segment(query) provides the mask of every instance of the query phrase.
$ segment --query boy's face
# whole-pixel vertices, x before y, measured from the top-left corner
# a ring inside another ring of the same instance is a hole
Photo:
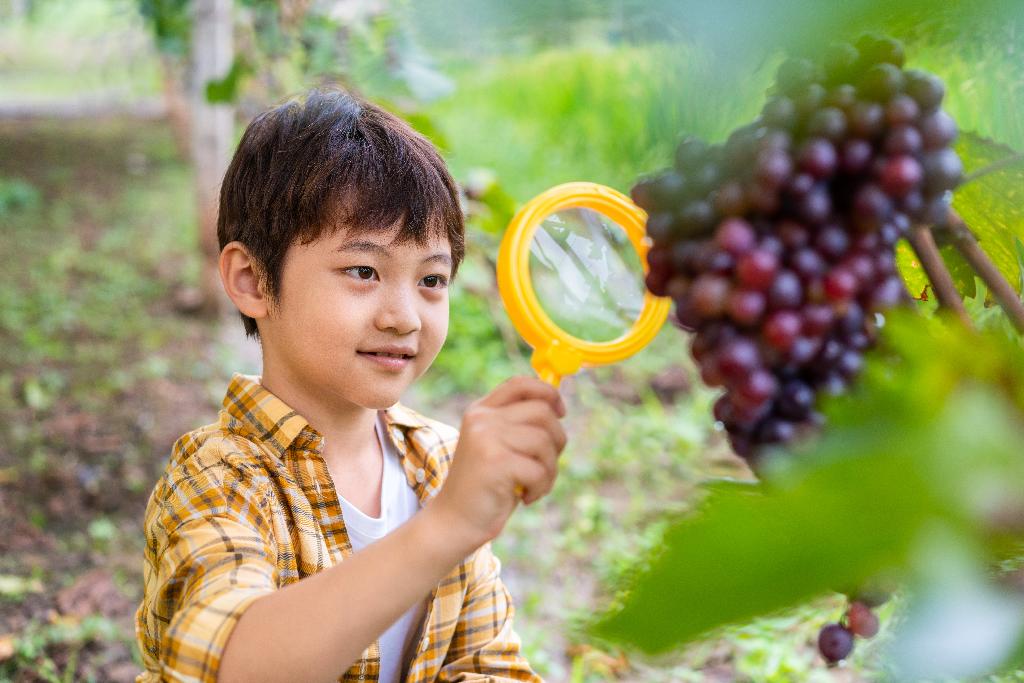
[[[413,242],[392,244],[397,228],[390,233],[353,233],[346,229],[307,245],[291,245],[284,260],[278,300],[269,317],[258,321],[266,364],[273,363],[276,376],[286,378],[292,389],[329,408],[340,409],[353,405],[374,409],[386,408],[397,402],[405,390],[429,368],[446,338],[449,315],[448,281],[451,274],[451,251],[446,239],[432,240],[422,247]],[[381,353],[404,354],[404,358],[388,358]]]

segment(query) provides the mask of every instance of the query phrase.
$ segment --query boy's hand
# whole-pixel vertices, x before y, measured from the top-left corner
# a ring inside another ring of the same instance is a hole
[[[528,505],[549,493],[558,472],[558,457],[566,445],[566,435],[559,420],[566,412],[562,397],[555,388],[534,377],[516,377],[506,381],[486,396],[470,405],[463,415],[460,437],[446,482],[431,504],[452,527],[446,530],[461,537],[471,551],[496,537],[521,498]]]

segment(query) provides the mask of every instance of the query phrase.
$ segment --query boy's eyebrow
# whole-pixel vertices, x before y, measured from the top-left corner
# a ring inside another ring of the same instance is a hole
[[[336,250],[340,252],[350,251],[376,253],[384,257],[390,256],[389,250],[382,245],[371,241],[351,241],[343,244]],[[453,263],[451,257],[447,254],[439,252],[424,259],[422,263],[434,262],[438,262],[451,267]]]

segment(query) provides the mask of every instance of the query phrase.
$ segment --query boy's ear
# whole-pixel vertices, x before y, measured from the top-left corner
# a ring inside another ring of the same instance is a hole
[[[236,240],[224,246],[219,258],[219,272],[226,293],[242,314],[255,319],[266,318],[269,312],[269,303],[257,266],[244,245]]]

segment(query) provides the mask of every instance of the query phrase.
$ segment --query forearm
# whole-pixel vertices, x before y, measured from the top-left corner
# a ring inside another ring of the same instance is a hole
[[[421,512],[390,534],[331,568],[297,582],[255,601],[244,613],[235,627],[225,650],[218,677],[221,682],[246,681],[334,681],[355,662],[369,644],[417,601],[425,598],[443,577],[473,550],[472,542],[449,544],[438,543],[438,538],[446,538],[448,525],[442,515],[428,504]]]

